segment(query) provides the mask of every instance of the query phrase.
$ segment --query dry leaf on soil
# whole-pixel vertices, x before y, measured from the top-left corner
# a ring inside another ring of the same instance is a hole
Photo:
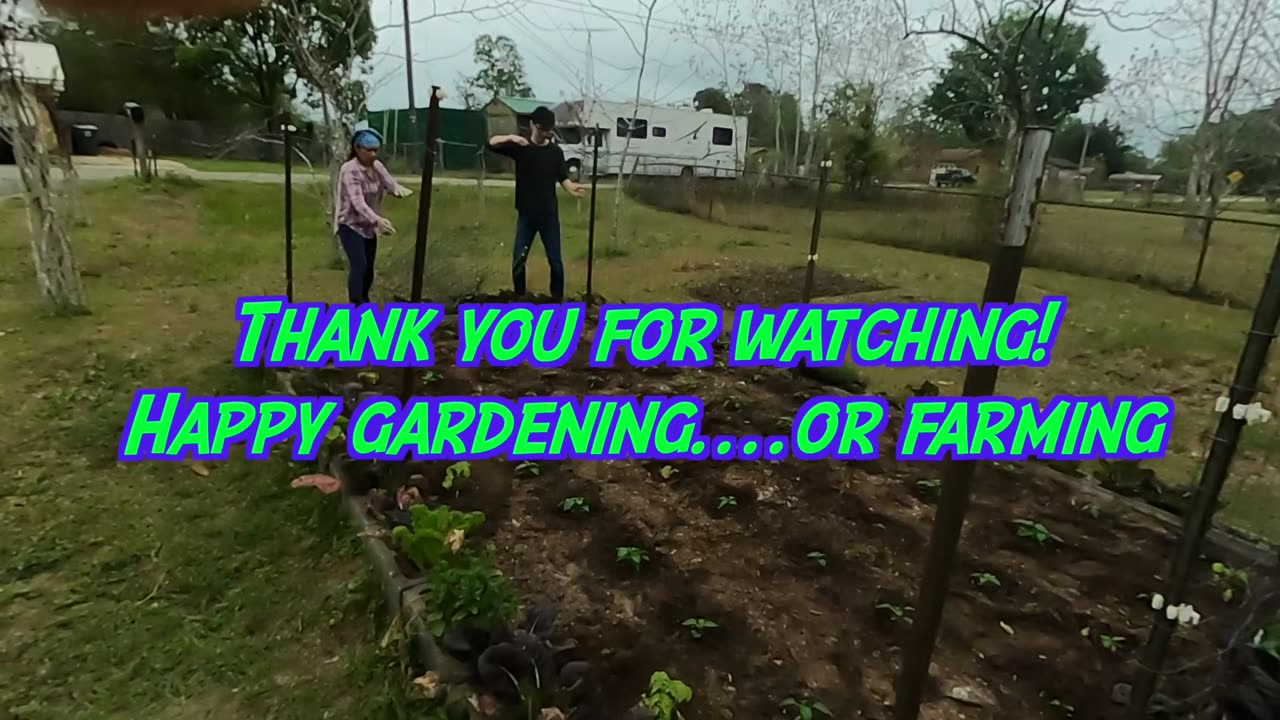
[[[340,482],[335,478],[331,476],[322,474],[310,474],[298,477],[291,482],[291,487],[296,488],[313,487],[325,494],[332,494],[338,492],[341,488]]]

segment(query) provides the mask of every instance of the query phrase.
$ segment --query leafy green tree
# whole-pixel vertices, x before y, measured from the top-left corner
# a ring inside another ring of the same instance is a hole
[[[824,102],[825,133],[831,138],[833,155],[848,189],[856,192],[867,189],[878,176],[887,168],[888,158],[882,139],[878,135],[875,121],[877,113],[877,95],[873,86],[845,82],[835,88]]]
[[[1007,15],[982,28],[974,42],[967,42],[949,53],[949,65],[941,73],[924,102],[929,112],[940,123],[957,125],[972,142],[986,144],[1003,139],[1013,124],[1057,124],[1105,89],[1109,80],[1096,46],[1089,46],[1088,28],[1084,25],[1021,12]]]
[[[1088,158],[1102,158],[1105,171],[1108,175],[1127,171],[1134,148],[1127,142],[1125,131],[1118,125],[1105,120],[1099,123],[1085,123],[1073,117],[1065,120],[1055,134],[1051,151],[1055,156],[1072,161],[1079,160],[1082,150],[1086,150]],[[1086,137],[1088,143],[1085,149]]]
[[[716,87],[708,87],[696,92],[693,99],[694,107],[699,110],[709,109],[716,113],[723,114],[732,114],[734,110],[734,103],[724,89]]]
[[[514,42],[508,36],[483,34],[474,39],[473,60],[479,67],[478,72],[466,80],[463,90],[464,98],[469,106],[482,103],[496,96],[531,98],[534,94],[527,80],[522,56]]]
[[[224,72],[215,53],[183,45],[169,26],[136,22],[61,19],[44,23],[38,30],[38,37],[58,48],[66,79],[66,89],[58,101],[63,109],[116,114],[125,102],[131,101],[162,109],[169,117],[223,125],[243,120],[243,106],[225,84]]]

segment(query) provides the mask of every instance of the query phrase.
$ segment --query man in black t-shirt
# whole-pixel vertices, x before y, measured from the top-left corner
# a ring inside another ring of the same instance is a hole
[[[586,189],[569,179],[564,154],[560,147],[550,140],[555,123],[554,115],[547,107],[539,107],[532,113],[531,138],[515,135],[498,135],[489,139],[488,150],[514,159],[515,165],[515,205],[518,214],[513,252],[512,276],[515,293],[523,296],[526,291],[525,266],[536,233],[541,239],[547,255],[551,278],[551,293],[558,301],[564,297],[564,271],[561,253],[561,239],[556,184],[580,199]]]

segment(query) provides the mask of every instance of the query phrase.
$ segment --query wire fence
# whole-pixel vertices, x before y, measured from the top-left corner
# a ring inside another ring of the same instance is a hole
[[[1043,201],[1028,246],[1027,264],[1079,275],[1124,281],[1240,307],[1251,307],[1257,300],[1273,245],[1280,234],[1280,214],[1257,211],[1233,211],[1206,224],[1200,218],[1171,211],[1134,209],[1115,205]],[[823,238],[860,241],[985,261],[997,238],[1003,200],[999,196],[959,190],[943,190],[922,186],[884,185],[852,193],[843,182],[831,182],[826,198],[822,229]],[[692,178],[634,177],[626,183],[629,195],[656,207],[746,229],[788,232],[810,227],[817,198],[817,179],[758,174],[737,180],[702,178],[695,174]]]

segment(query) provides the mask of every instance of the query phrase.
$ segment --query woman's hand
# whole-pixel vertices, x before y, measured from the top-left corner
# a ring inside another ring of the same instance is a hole
[[[395,191],[394,195],[399,198],[406,198],[411,196],[414,194],[412,190],[406,187],[401,186]]]
[[[379,217],[377,224],[379,234],[383,234],[390,235],[395,234],[396,230],[390,221],[383,217]]]

